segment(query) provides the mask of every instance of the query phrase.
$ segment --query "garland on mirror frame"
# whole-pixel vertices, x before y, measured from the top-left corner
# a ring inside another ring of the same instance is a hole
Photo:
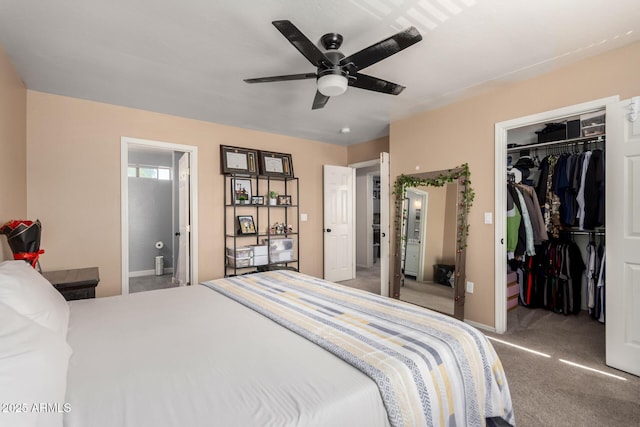
[[[448,169],[446,173],[442,173],[434,178],[418,178],[414,176],[401,175],[395,180],[393,193],[395,197],[396,212],[402,211],[402,216],[395,215],[395,223],[394,223],[396,235],[401,235],[401,226],[407,219],[407,210],[402,208],[403,201],[406,197],[407,188],[411,187],[428,186],[441,187],[456,180],[462,178],[461,184],[465,187],[461,194],[461,198],[460,207],[458,215],[458,227],[459,231],[457,241],[457,250],[459,251],[465,248],[467,244],[466,242],[469,232],[469,225],[467,222],[467,216],[473,203],[475,193],[471,186],[470,173],[468,163],[464,163],[456,168]]]

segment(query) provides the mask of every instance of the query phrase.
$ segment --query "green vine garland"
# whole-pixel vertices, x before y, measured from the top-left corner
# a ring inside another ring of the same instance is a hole
[[[457,246],[458,252],[466,247],[466,243],[469,232],[469,226],[467,222],[468,214],[473,203],[475,193],[471,186],[469,166],[465,163],[456,168],[447,170],[434,178],[418,178],[414,176],[401,175],[396,179],[393,192],[395,196],[395,202],[396,212],[402,211],[402,216],[395,214],[395,231],[397,236],[401,235],[401,229],[402,223],[407,220],[407,213],[405,209],[402,209],[402,203],[406,196],[407,188],[413,187],[426,186],[442,187],[446,184],[462,178],[463,189],[461,192],[461,201],[458,216],[458,231]]]

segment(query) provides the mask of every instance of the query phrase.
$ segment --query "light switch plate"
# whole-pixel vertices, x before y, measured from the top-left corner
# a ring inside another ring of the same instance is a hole
[[[470,281],[467,281],[466,284],[466,292],[472,294],[474,291],[474,283]]]
[[[301,213],[300,216],[300,221],[304,222],[308,220],[307,214],[305,213]]]
[[[492,212],[485,212],[484,215],[484,223],[487,224],[492,224]]]

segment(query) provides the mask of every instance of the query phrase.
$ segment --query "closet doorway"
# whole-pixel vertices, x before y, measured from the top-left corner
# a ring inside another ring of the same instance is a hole
[[[606,231],[606,249],[607,274],[606,301],[606,365],[638,375],[640,370],[637,362],[640,358],[640,336],[632,326],[638,321],[634,316],[632,307],[640,302],[640,296],[632,291],[638,288],[640,277],[637,273],[638,256],[626,254],[636,252],[639,245],[636,238],[640,230],[640,226],[632,218],[638,218],[638,185],[633,182],[633,170],[640,152],[640,126],[628,114],[629,101],[619,102],[617,97],[611,97],[496,124],[495,157],[496,164],[495,187],[496,200],[495,211],[495,272],[496,287],[495,296],[496,332],[503,333],[507,331],[507,258],[506,254],[507,194],[506,182],[510,152],[520,151],[520,147],[508,147],[509,139],[521,129],[525,131],[535,126],[561,122],[595,112],[606,113],[606,160],[604,168],[606,172],[606,204],[609,208],[602,228],[585,233],[578,227],[577,233],[569,232],[572,239],[579,235],[583,239],[593,239],[600,235],[603,242]],[[523,151],[518,154],[528,157],[533,153]],[[551,154],[562,155],[561,151],[554,153],[551,147]],[[557,314],[559,322],[564,317]],[[634,245],[634,252],[627,249]],[[580,137],[592,135],[581,133]],[[522,178],[518,172],[515,177]],[[623,245],[627,250],[622,251]]]
[[[121,173],[122,273],[122,294],[197,283],[197,147],[123,137],[121,141]]]

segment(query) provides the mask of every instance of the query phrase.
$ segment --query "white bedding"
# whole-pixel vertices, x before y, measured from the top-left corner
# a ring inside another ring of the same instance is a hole
[[[71,312],[67,339],[73,350],[69,366],[66,402],[71,403],[71,411],[63,416],[66,427],[225,426],[313,425],[318,426],[388,426],[388,419],[376,384],[364,374],[307,340],[283,328],[257,313],[203,286],[199,285],[148,292],[124,296],[70,302]]]

